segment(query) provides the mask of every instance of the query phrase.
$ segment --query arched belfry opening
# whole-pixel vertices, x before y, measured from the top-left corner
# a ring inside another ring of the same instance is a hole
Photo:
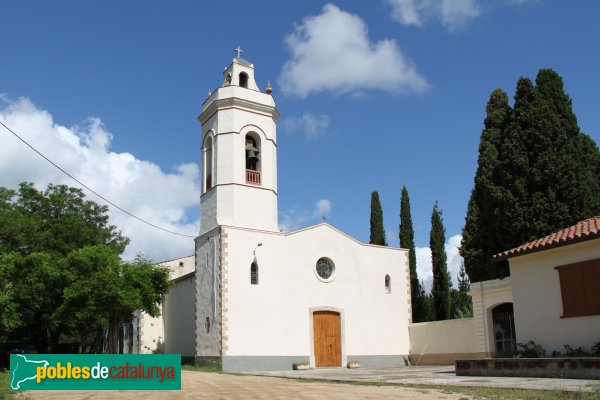
[[[204,157],[204,173],[205,193],[212,188],[213,180],[213,136],[207,136],[205,140]]]
[[[260,150],[260,138],[255,132],[249,132],[245,138],[245,149],[246,171],[246,183],[257,185],[261,185],[261,173]]]
[[[241,87],[248,88],[248,76],[245,72],[241,72],[239,75],[239,86]]]

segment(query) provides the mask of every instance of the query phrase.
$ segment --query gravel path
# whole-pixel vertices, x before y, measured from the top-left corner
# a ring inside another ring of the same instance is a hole
[[[310,400],[317,399],[409,399],[422,400],[445,399],[464,399],[466,395],[456,394],[449,394],[429,389],[420,389],[385,386],[364,386],[360,385],[312,382],[300,382],[295,380],[267,377],[233,375],[190,371],[182,371],[182,391],[30,391],[25,393],[26,398],[33,399],[48,399],[73,400],[78,399],[101,400],[124,399],[138,400],[147,399],[302,399]]]

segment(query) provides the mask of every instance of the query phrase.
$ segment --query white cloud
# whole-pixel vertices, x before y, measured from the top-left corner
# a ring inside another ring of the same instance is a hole
[[[314,140],[325,135],[326,134],[331,122],[329,116],[325,114],[317,115],[310,112],[306,112],[302,116],[298,117],[291,116],[284,119],[282,125],[284,132],[293,133],[299,131],[303,133],[307,140]]]
[[[331,215],[332,204],[331,200],[327,199],[319,199],[315,204],[315,209],[313,213],[313,218],[327,218]]]
[[[422,24],[421,10],[424,6],[424,2],[417,5],[415,0],[388,0],[388,2],[392,7],[392,19],[402,24],[407,25],[412,25],[421,26]]]
[[[480,0],[386,0],[392,6],[392,19],[404,25],[413,25],[423,27],[427,20],[435,20],[440,22],[450,31],[455,31],[461,29],[473,19],[479,16],[481,12]]]
[[[321,199],[314,203],[314,208],[310,211],[294,206],[290,209],[286,211],[280,212],[280,218],[279,227],[282,231],[287,232],[298,229],[313,223],[317,223],[321,221],[323,217],[327,219],[331,215],[332,203],[330,199]]]
[[[195,163],[181,164],[171,173],[163,172],[158,165],[151,162],[137,159],[131,153],[118,153],[110,151],[112,135],[98,118],[89,118],[83,125],[68,128],[55,123],[50,113],[35,106],[27,97],[12,101],[3,95],[4,104],[0,104],[0,120],[53,161],[93,189],[126,210],[154,224],[176,232],[193,235],[198,233],[199,221],[187,221],[186,208],[199,206],[199,168]],[[76,183],[44,160],[2,127],[0,153],[0,186],[16,188],[21,181],[33,182],[37,189],[45,189],[48,183],[63,184],[78,187]],[[116,225],[131,241],[124,254],[124,258],[132,258],[138,252],[156,261],[194,254],[193,238],[180,237],[160,231],[136,220],[111,206],[109,211],[110,223]],[[88,199],[104,204],[102,200],[87,192]]]
[[[447,257],[447,267],[453,283],[454,288],[458,288],[457,277],[462,262],[462,258],[458,252],[461,244],[462,236],[458,234],[449,238],[445,246],[445,250]],[[425,290],[429,292],[431,289],[433,278],[431,254],[431,251],[429,247],[415,247],[417,266],[417,272],[418,278],[424,282]]]
[[[432,21],[441,23],[447,30],[451,32],[460,30],[466,26],[473,20],[478,17],[484,12],[484,8],[489,8],[493,6],[508,4],[514,6],[518,6],[528,3],[536,2],[538,0],[505,0],[491,4],[484,4],[483,0],[386,0],[388,4],[392,7],[392,19],[404,25],[412,25],[420,27],[424,27],[427,23]]]
[[[326,4],[321,15],[305,17],[302,24],[295,26],[294,32],[285,37],[284,42],[291,54],[291,59],[285,62],[279,78],[279,85],[285,94],[305,97],[310,94],[325,91],[332,91],[338,93],[354,93],[369,90],[379,90],[391,92],[420,91],[427,89],[428,85],[424,78],[420,76],[413,65],[401,52],[394,40],[387,39],[372,43],[369,39],[367,26],[360,17],[344,11],[332,4]]]

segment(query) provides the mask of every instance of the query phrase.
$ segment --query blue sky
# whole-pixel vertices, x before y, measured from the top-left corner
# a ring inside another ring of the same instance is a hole
[[[243,57],[254,63],[258,86],[264,88],[270,79],[281,116],[278,126],[280,223],[290,228],[313,224],[325,213],[330,223],[361,240],[368,241],[370,192],[379,189],[390,244],[398,246],[399,201],[402,184],[409,188],[420,266],[425,276],[431,210],[436,199],[443,211],[453,271],[459,263],[456,251],[476,168],[477,152],[486,103],[491,91],[499,86],[512,96],[519,76],[534,77],[540,67],[554,68],[563,78],[582,130],[599,142],[600,45],[599,2],[593,1],[566,2],[534,0],[376,0],[367,2],[248,2],[136,1],[68,2],[0,1],[3,22],[0,26],[0,118],[77,176],[119,204],[160,225],[186,233],[197,233],[200,126],[196,118],[208,91],[217,88],[238,44],[245,50]],[[47,182],[71,183],[33,156],[4,131],[0,135],[0,186],[14,186],[23,179],[43,187]],[[128,255],[141,251],[155,260],[193,253],[193,242],[163,234],[111,211],[114,223],[133,239]]]

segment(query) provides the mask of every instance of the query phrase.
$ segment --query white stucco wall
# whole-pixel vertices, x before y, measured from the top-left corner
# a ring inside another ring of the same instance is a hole
[[[410,341],[410,354],[411,362],[417,364],[448,364],[459,358],[471,358],[478,357],[482,355],[477,346],[476,337],[475,320],[472,318],[465,318],[451,320],[417,323],[409,325]]]
[[[180,300],[182,296],[188,296],[190,295],[181,293],[182,288],[181,286],[169,292],[165,303],[169,303],[170,296],[174,296],[168,311],[169,312],[168,321],[163,318],[166,316],[165,309],[165,304],[161,305],[162,312],[160,316],[156,317],[152,317],[143,312],[137,312],[134,319],[134,331],[133,352],[143,354],[161,353],[165,352],[165,345],[168,340],[167,331],[173,331],[174,327],[182,324],[186,326],[189,325],[188,319],[191,313],[191,327],[190,329],[192,336],[194,332],[194,309],[193,296],[190,304],[184,305]],[[176,280],[183,276],[193,279],[192,275],[195,270],[195,256],[188,256],[176,259],[163,261],[156,264],[168,268],[170,272],[170,281]],[[171,337],[171,343],[178,341],[182,338],[186,338],[186,333],[182,332],[177,332],[177,337]],[[181,304],[181,308],[175,306],[175,304]],[[169,352],[180,353],[177,351],[166,351]],[[170,324],[165,327],[165,323]]]
[[[190,357],[195,355],[195,331],[196,327],[195,318],[195,274],[192,272],[184,276],[175,280],[163,305],[162,311],[164,330],[164,341],[163,352],[168,353],[179,354]]]
[[[223,239],[227,250],[227,262],[224,266],[224,293],[223,356],[312,356],[311,309],[326,307],[340,310],[342,319],[342,352],[344,357],[355,355],[407,355],[409,351],[409,298],[407,250],[361,244],[326,224],[320,224],[308,229],[289,234],[271,233],[227,227],[222,228],[227,237]],[[335,264],[337,277],[331,282],[325,283],[316,278],[314,264],[322,257],[330,258]],[[259,285],[250,285],[250,266],[253,260],[253,251],[258,243],[264,244],[255,251],[259,269]],[[392,294],[385,293],[384,278],[388,273],[392,280]]]
[[[564,352],[564,344],[576,347],[580,346],[589,351],[590,347],[600,339],[600,315],[579,317],[561,318],[563,312],[559,276],[554,267],[600,258],[600,239],[575,244],[547,250],[509,259],[513,290],[516,332],[517,340],[522,343],[532,340],[544,347],[549,355],[553,350]]]
[[[142,312],[138,312],[134,320],[134,324],[136,325],[137,338],[134,337],[134,353],[146,354],[163,353],[164,335],[164,329],[162,316],[156,317],[152,317],[147,314]]]

